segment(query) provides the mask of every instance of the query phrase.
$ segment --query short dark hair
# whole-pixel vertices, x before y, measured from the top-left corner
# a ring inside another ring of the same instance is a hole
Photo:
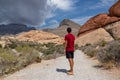
[[[72,30],[69,26],[67,29],[68,34],[69,32],[70,34]]]

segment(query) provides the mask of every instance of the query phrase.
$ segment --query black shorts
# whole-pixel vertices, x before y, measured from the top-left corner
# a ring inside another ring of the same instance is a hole
[[[74,58],[74,51],[66,51],[66,58]]]

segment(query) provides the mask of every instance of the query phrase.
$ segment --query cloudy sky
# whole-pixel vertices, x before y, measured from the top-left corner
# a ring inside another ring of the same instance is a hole
[[[16,23],[20,23],[25,24],[29,26],[35,26],[35,27],[40,29],[47,28],[52,28],[57,27],[62,20],[68,18],[66,19],[70,19],[82,25],[83,24],[90,18],[100,13],[108,13],[108,8],[109,10],[110,6],[114,4],[117,0],[0,0],[0,24]]]

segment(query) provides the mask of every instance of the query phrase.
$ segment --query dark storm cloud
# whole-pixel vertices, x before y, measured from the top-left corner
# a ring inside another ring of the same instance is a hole
[[[13,23],[20,23],[30,25],[41,25],[44,21],[47,16],[50,12],[50,6],[47,5],[47,0],[0,0],[0,24]]]

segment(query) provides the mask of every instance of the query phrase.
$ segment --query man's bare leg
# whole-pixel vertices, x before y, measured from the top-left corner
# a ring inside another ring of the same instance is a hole
[[[72,58],[70,58],[68,59],[70,66],[70,68],[69,72],[73,74],[73,70],[74,62]]]

